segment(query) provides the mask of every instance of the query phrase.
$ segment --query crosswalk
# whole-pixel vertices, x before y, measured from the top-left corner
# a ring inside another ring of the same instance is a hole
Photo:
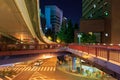
[[[35,66],[33,67],[27,66],[29,67],[18,67],[10,68],[6,68],[0,69],[0,71],[7,70],[12,70],[20,72],[23,71],[56,71],[56,67],[54,66],[43,66],[39,67]]]

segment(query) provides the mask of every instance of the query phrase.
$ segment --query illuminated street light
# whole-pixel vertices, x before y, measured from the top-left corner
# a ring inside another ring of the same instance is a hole
[[[51,40],[52,40],[51,36],[48,36],[48,39]]]
[[[108,37],[108,33],[105,33],[105,36]]]
[[[111,46],[113,46],[112,42],[110,45]]]
[[[120,46],[120,44],[117,45]]]
[[[82,36],[80,35],[82,34],[78,34],[78,39],[79,45],[81,41],[80,40]]]
[[[56,43],[60,43],[60,40],[59,39],[55,40],[58,42]]]

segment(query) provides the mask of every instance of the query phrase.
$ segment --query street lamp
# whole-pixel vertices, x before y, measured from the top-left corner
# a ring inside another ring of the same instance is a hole
[[[48,36],[48,39],[51,40],[52,40],[51,36]]]
[[[78,35],[78,42],[80,45],[81,40],[80,42],[81,37],[82,37],[80,33],[78,33],[77,37]]]

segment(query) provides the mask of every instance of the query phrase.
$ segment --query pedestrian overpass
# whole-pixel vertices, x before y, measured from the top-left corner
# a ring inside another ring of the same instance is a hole
[[[23,45],[14,45],[14,48],[11,49],[8,45],[8,47],[6,47],[6,51],[4,48],[4,50],[0,52],[0,59],[1,63],[9,63],[10,60],[14,62],[17,61],[21,61],[35,59],[40,58],[38,59],[48,58],[47,56],[53,57],[61,55],[70,54],[75,55],[73,56],[77,56],[81,58],[87,62],[88,63],[100,69],[114,77],[115,77],[119,80],[120,78],[120,46],[118,45],[116,45],[112,46],[114,45],[109,46],[105,45],[84,45],[72,44],[66,45],[61,44],[57,44],[45,45],[47,44],[41,45],[32,45],[34,44],[25,45],[21,44]],[[11,59],[14,58],[13,60]],[[13,57],[10,57],[11,56]]]
[[[57,56],[65,52],[67,52],[80,57],[88,62],[88,63],[93,65],[110,74],[120,80],[120,49],[119,45],[115,46],[97,45],[83,45],[71,44],[69,45],[57,44],[48,40],[43,33],[40,25],[39,6],[39,1],[37,0],[0,0],[0,35],[4,35],[13,39],[13,38],[8,35],[11,35],[20,40],[21,41],[27,40],[32,42],[33,38],[37,39],[38,43],[28,44],[22,44],[24,43],[18,44],[1,44],[0,42],[0,62],[1,64],[5,63],[16,62],[23,61],[27,60],[34,59],[38,58],[38,54],[39,56],[41,55],[46,56],[46,55],[42,53],[51,53],[48,55]]]

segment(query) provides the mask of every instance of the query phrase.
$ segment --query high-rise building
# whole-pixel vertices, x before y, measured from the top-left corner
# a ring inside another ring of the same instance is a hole
[[[110,4],[109,3],[107,0],[82,0],[82,18],[85,19],[102,19],[107,16],[109,15]]]
[[[106,43],[114,43],[116,44],[120,43],[120,36],[119,38],[120,30],[120,9],[119,11],[120,5],[120,0],[82,0],[82,17],[80,23],[80,32],[83,32],[87,33],[91,32],[95,34],[99,39],[99,42]]]
[[[45,34],[45,32],[46,20],[45,15],[43,13],[42,14],[40,10],[40,17],[42,30]]]
[[[49,5],[51,6],[45,6],[45,14],[46,22],[46,26],[49,30],[50,29],[56,34],[60,29],[62,22],[63,13],[62,10],[60,10],[57,6],[53,5]]]
[[[63,17],[62,21],[62,25],[66,26],[65,25],[67,26],[68,25],[68,21],[66,17]]]

